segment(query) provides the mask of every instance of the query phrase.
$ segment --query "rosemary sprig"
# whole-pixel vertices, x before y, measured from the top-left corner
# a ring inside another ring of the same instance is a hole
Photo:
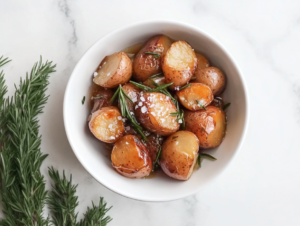
[[[163,72],[159,73],[158,73],[151,76],[149,77],[152,78],[163,77],[163,75],[164,77]]]
[[[52,191],[49,193],[48,204],[51,211],[52,217],[52,223],[56,226],[76,226],[87,225],[104,226],[113,219],[108,216],[105,217],[105,214],[112,208],[106,208],[106,204],[101,196],[100,202],[98,207],[93,205],[92,209],[88,208],[83,220],[77,222],[78,213],[75,212],[75,209],[78,205],[78,198],[79,197],[75,196],[77,185],[72,185],[72,177],[71,175],[69,181],[66,177],[64,171],[62,177],[60,177],[59,172],[55,170],[52,166],[48,171],[50,176],[54,183]]]
[[[208,154],[204,153],[199,153],[197,160],[199,168],[201,168],[201,162],[203,158],[207,158],[211,160],[218,160],[216,158]]]
[[[222,109],[223,109],[224,112],[231,104],[232,103],[228,103],[224,105]]]
[[[43,210],[46,201],[50,201],[56,216],[52,219],[56,226],[90,225],[101,226],[106,225],[110,218],[98,218],[97,223],[94,216],[99,216],[108,211],[105,206],[95,208],[92,216],[88,214],[83,221],[86,224],[77,223],[74,209],[77,204],[77,197],[74,196],[77,185],[73,185],[64,178],[57,177],[58,171],[50,170],[55,185],[53,193],[51,192],[48,200],[44,177],[40,172],[40,168],[47,155],[43,154],[40,149],[41,141],[41,136],[39,136],[39,122],[37,118],[38,114],[42,112],[44,106],[48,98],[45,94],[48,84],[49,74],[55,71],[51,61],[43,64],[41,58],[39,62],[35,64],[32,69],[30,75],[27,74],[26,79],[20,81],[19,88],[16,87],[15,95],[11,98],[3,98],[7,91],[5,84],[3,71],[0,74],[0,153],[1,158],[0,163],[0,174],[1,178],[0,191],[2,208],[5,218],[0,219],[0,225],[7,226],[19,226],[23,225],[30,226],[46,226],[50,225],[50,219],[44,217]],[[2,56],[0,59],[0,65],[4,66]],[[57,200],[58,197],[63,199]]]
[[[185,85],[180,88],[179,90],[182,90],[191,86],[191,83],[189,83]]]
[[[128,95],[126,94],[121,85],[120,85],[113,96],[110,101],[110,103],[113,103],[116,98],[118,98],[120,104],[120,108],[122,116],[130,120],[135,130],[142,136],[143,140],[145,140],[146,142],[147,139],[144,133],[142,128],[137,121],[134,116],[132,116],[128,108],[126,100],[127,98],[130,102],[134,103]]]
[[[177,117],[176,120],[178,123],[180,120],[181,124],[180,122],[181,126],[180,124],[182,130],[185,130],[186,126],[185,127],[184,112],[181,108],[179,111],[180,112],[174,112],[170,113],[171,116],[175,116]]]
[[[159,148],[157,156],[153,164],[153,169],[156,169],[158,166],[158,162],[161,157],[161,154],[162,150],[160,145],[159,144]]]
[[[205,106],[206,105],[200,104],[202,103],[198,100],[196,100],[197,103],[199,107],[204,109],[206,111],[207,110]]]
[[[162,55],[160,53],[150,52],[144,52],[145,54],[150,55],[151,55],[155,58],[158,58]]]

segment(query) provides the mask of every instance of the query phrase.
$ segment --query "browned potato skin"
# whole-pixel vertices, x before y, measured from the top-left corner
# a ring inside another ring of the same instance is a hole
[[[161,64],[161,59],[171,44],[171,40],[166,36],[162,35],[158,35],[151,38],[137,54],[133,62],[133,77],[138,81],[144,81],[149,77],[152,75],[159,73],[162,71]],[[151,55],[145,54],[145,52],[152,52],[159,53],[161,57],[155,58]]]
[[[134,112],[134,106],[137,101],[137,99],[138,95],[141,90],[142,89],[140,89],[134,85],[130,83],[127,83],[122,87],[124,91],[131,99],[134,103],[130,102],[127,98],[125,98],[127,103],[128,108],[130,112]],[[120,109],[120,104],[118,105],[119,107]]]
[[[195,82],[197,82],[205,84],[210,87],[214,95],[218,95],[222,93],[223,92],[225,88],[226,80],[225,76],[220,69],[219,69],[215,67],[208,67],[200,70],[197,70],[195,73],[195,78],[196,76]]]
[[[199,142],[198,138],[192,132],[186,131],[178,131],[167,138],[167,139],[163,144],[162,149],[162,153],[161,157],[160,162],[161,167],[166,174],[171,177],[178,180],[188,180],[192,173],[198,156]]]
[[[184,115],[186,126],[186,130],[193,132],[198,138],[200,142],[200,147],[205,149],[212,148],[216,147],[220,145],[225,135],[226,125],[226,116],[223,110],[217,107],[213,106],[207,106],[206,111],[202,110],[194,112],[189,111],[185,111],[185,117]]]
[[[157,87],[153,84],[156,83],[158,85],[162,85],[166,84],[165,79],[165,77],[163,76],[161,77],[152,78],[150,77],[143,82],[143,84],[151,88],[154,88]]]
[[[143,127],[152,132],[164,136],[169,135],[175,132],[179,129],[180,124],[176,121],[176,117],[169,115],[171,113],[177,111],[176,107],[169,97],[161,93],[155,92],[147,92],[145,93],[140,93],[138,100],[135,107],[135,115],[137,119],[143,126]],[[159,111],[160,114],[155,110],[162,105],[163,109]],[[143,113],[142,110],[143,107],[146,107],[147,111]],[[142,96],[146,100],[142,102]],[[148,100],[149,97],[153,99],[153,101]],[[139,106],[140,101],[142,104],[142,106]]]
[[[207,86],[203,84],[199,83],[191,83],[190,87],[188,87],[182,90],[175,92],[178,97],[181,104],[186,108],[192,111],[194,111],[203,109],[204,108],[200,107],[196,100],[198,100],[203,106],[207,106],[212,102],[214,97],[213,96],[211,89]]]
[[[172,44],[164,56],[162,60],[162,69],[164,73],[165,79],[166,77],[166,83],[170,83],[173,82],[173,85],[168,88],[172,89],[175,89],[180,87],[188,83],[191,79],[197,67],[197,63],[198,61],[196,55],[194,51],[190,45],[184,41],[177,41]],[[193,57],[193,61],[189,62],[184,68],[180,68],[180,69],[170,65],[169,60],[171,56],[173,49],[181,47],[182,46],[184,46],[190,50],[189,55],[192,59]]]
[[[129,178],[142,178],[149,175],[152,169],[152,162],[148,152],[146,148],[142,143],[136,136],[132,135],[126,135],[118,140],[115,144],[111,154],[111,158],[112,164],[116,171],[122,175]]]
[[[198,71],[199,70],[210,66],[210,64],[207,58],[202,55],[203,54],[197,53],[196,54],[196,58],[197,56],[198,63],[196,71]]]
[[[108,143],[113,143],[117,141],[120,137],[124,135],[125,131],[124,125],[123,121],[117,118],[122,116],[121,115],[120,111],[117,107],[111,106],[109,107],[104,107],[97,111],[93,113],[90,121],[89,122],[89,128],[92,133],[95,137],[101,141]],[[113,128],[109,128],[110,124],[114,124]],[[104,124],[108,122],[108,125]],[[112,123],[109,122],[114,122]]]
[[[131,60],[126,53],[122,52],[118,52],[116,57],[122,58],[121,59],[119,63],[117,71],[113,74],[109,76],[111,77],[106,81],[102,80],[104,79],[99,79],[97,75],[94,79],[93,78],[94,83],[103,87],[109,88],[113,88],[118,86],[119,84],[123,84],[129,81],[131,77],[132,73],[132,62]],[[106,61],[107,59],[107,55],[102,61],[95,72],[99,73],[100,70],[103,65]]]
[[[112,90],[106,88],[98,87],[101,89],[95,90],[93,91],[91,97],[91,102],[93,107],[91,111],[91,113],[93,113],[98,110],[99,110],[103,107],[107,107],[112,105],[111,104],[110,101],[113,95],[113,94]],[[97,99],[97,97],[101,97],[99,96],[103,97],[101,99]]]

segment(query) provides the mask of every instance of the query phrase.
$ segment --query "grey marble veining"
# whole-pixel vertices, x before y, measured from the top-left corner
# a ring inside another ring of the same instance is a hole
[[[28,1],[17,0],[13,1],[0,0],[0,55],[4,55],[14,60],[5,68],[7,83],[9,87],[9,94],[13,94],[13,84],[18,82],[38,59],[40,55],[57,63],[57,72],[52,75],[48,92],[51,96],[41,118],[42,150],[49,155],[42,168],[42,172],[46,173],[48,166],[52,165],[60,170],[65,169],[67,174],[72,173],[74,182],[79,183],[78,194],[81,205],[78,209],[81,217],[87,205],[98,201],[99,196],[104,196],[109,205],[113,205],[110,215],[114,218],[110,225],[139,225],[152,226],[161,225],[184,226],[202,225],[215,226],[239,225],[248,226],[284,225],[295,226],[300,225],[300,179],[299,175],[300,167],[299,137],[300,133],[300,76],[298,70],[300,59],[300,2],[296,0],[260,0],[246,1],[232,0],[224,1],[220,0],[208,1],[183,0],[175,1],[170,0],[145,2],[136,0],[86,1],[82,0]],[[75,157],[66,138],[63,123],[62,108],[64,91],[71,72],[79,59],[86,50],[102,36],[119,27],[137,21],[160,18],[178,20],[197,26],[214,37],[226,47],[237,62],[242,71],[248,86],[249,92],[251,113],[249,130],[243,147],[231,165],[217,181],[207,189],[185,199],[163,203],[148,203],[132,200],[118,195],[99,184],[88,174]]]

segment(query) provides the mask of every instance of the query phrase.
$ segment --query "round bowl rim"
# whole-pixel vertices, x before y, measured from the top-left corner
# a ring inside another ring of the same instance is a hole
[[[249,100],[247,88],[244,78],[238,65],[234,59],[223,45],[218,41],[202,30],[195,26],[190,24],[174,20],[157,19],[153,20],[145,20],[138,22],[132,23],[118,28],[113,30],[100,38],[89,47],[83,54],[80,58],[73,70],[67,84],[64,95],[63,108],[63,115],[64,125],[68,141],[76,157],[81,164],[90,175],[97,181],[102,185],[108,189],[116,193],[125,197],[140,201],[153,202],[161,202],[177,200],[191,195],[197,192],[201,189],[214,182],[219,176],[223,174],[236,156],[240,149],[245,139],[246,133],[248,129],[249,118],[250,114],[249,107]],[[108,36],[112,36],[116,33],[136,26],[143,25],[151,24],[154,23],[164,23],[186,27],[199,33],[209,39],[223,51],[224,51],[227,56],[234,66],[241,80],[245,96],[245,119],[243,131],[240,139],[238,143],[237,147],[232,156],[224,167],[222,171],[221,171],[203,186],[199,186],[196,190],[175,196],[172,198],[160,199],[158,200],[150,199],[146,197],[142,199],[123,193],[121,189],[116,189],[109,186],[103,183],[95,177],[92,172],[88,171],[86,166],[84,162],[78,156],[74,146],[71,141],[71,133],[68,129],[66,121],[67,116],[66,113],[67,105],[66,101],[68,92],[71,90],[71,81],[74,77],[74,73],[77,69],[84,58],[87,52],[103,39]]]

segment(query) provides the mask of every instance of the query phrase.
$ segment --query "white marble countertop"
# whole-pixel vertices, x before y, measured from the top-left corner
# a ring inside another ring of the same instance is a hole
[[[19,77],[24,75],[41,56],[57,63],[57,72],[51,76],[48,92],[51,96],[45,109],[45,114],[41,115],[42,151],[50,154],[43,166],[42,170],[45,174],[48,166],[52,165],[60,170],[65,169],[67,174],[72,172],[74,182],[79,183],[78,192],[79,200],[81,204],[78,210],[82,213],[92,200],[97,201],[99,196],[104,196],[109,205],[114,205],[109,213],[114,219],[109,225],[161,225],[184,226],[200,225],[219,226],[235,225],[252,226],[280,225],[296,226],[300,225],[300,86],[300,74],[296,71],[300,61],[300,0],[256,0],[250,1],[228,0],[199,1],[191,0],[180,1],[164,0],[153,0],[149,2],[134,0],[121,0],[99,1],[94,0],[12,1],[0,0],[0,54],[14,60],[4,68],[10,95],[14,92],[13,84],[19,82]],[[62,108],[64,91],[71,71],[86,49],[102,36],[119,27],[136,21],[161,18],[179,20],[197,26],[216,38],[228,49],[239,65],[248,84],[251,110],[250,124],[246,139],[237,157],[223,175],[207,189],[185,199],[163,203],[145,203],[125,198],[110,191],[95,181],[80,164],[71,150],[64,131]]]

